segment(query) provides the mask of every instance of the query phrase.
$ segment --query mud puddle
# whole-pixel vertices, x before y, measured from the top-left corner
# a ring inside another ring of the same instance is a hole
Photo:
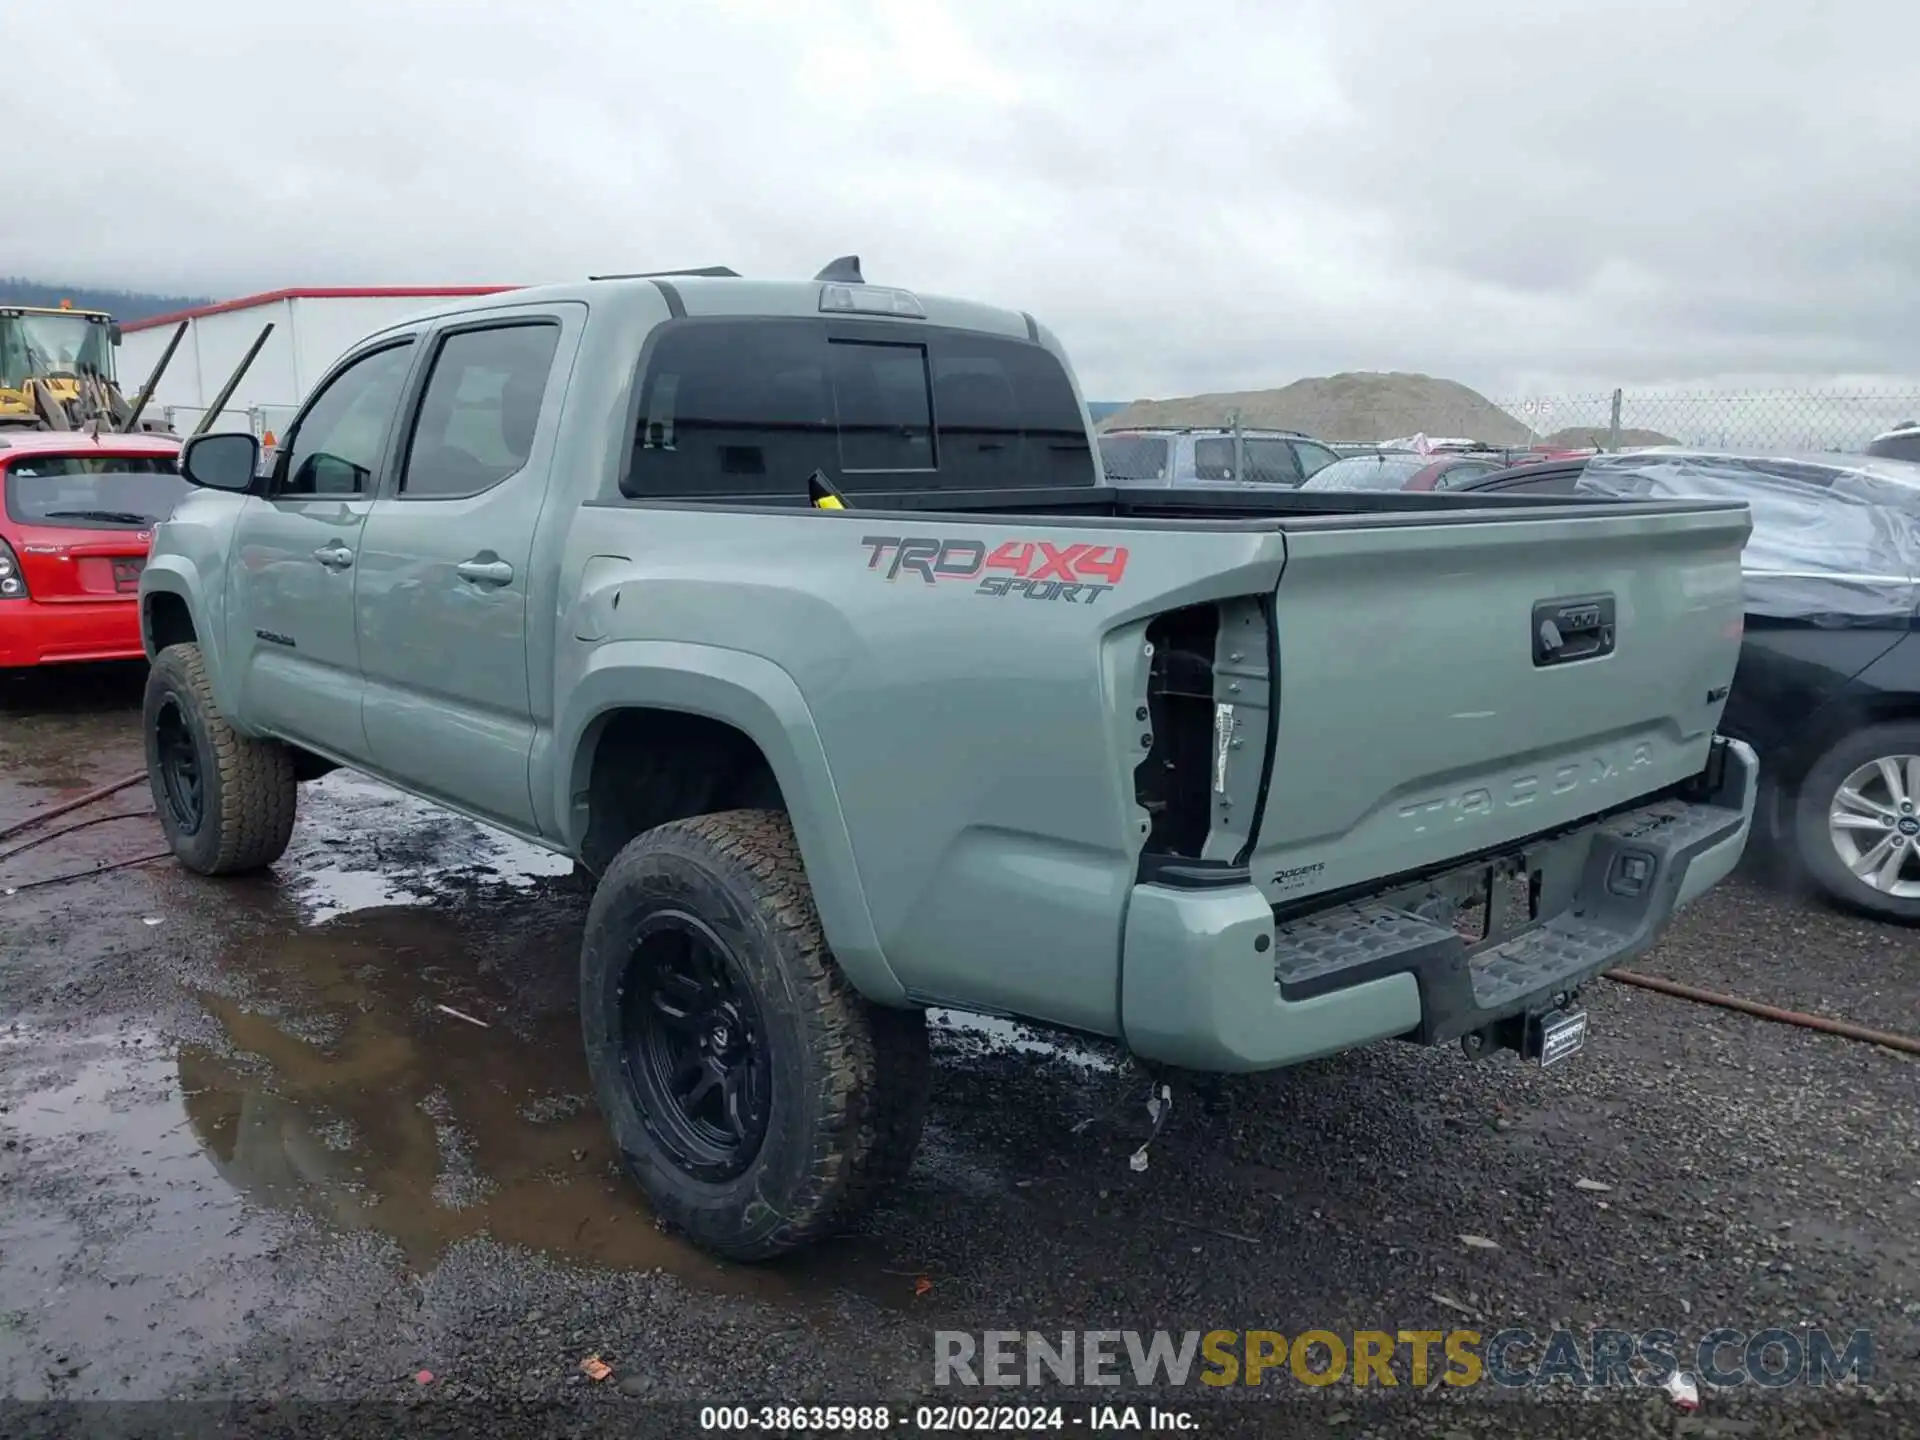
[[[189,943],[167,965],[203,1017],[183,1024],[193,1043],[98,1034],[33,1042],[37,1067],[11,1070],[0,1134],[41,1155],[74,1137],[75,1172],[107,1173],[178,1222],[121,1238],[131,1266],[177,1276],[244,1243],[277,1244],[292,1216],[392,1242],[406,1269],[428,1272],[453,1245],[483,1237],[583,1267],[664,1271],[708,1290],[803,1301],[846,1288],[897,1303],[913,1293],[872,1246],[853,1238],[773,1267],[723,1266],[661,1231],[623,1171],[591,1093],[578,1027],[574,968],[587,895],[570,880],[572,862],[357,777],[339,773],[305,788],[294,844],[272,875],[218,884],[159,874],[166,935],[193,910],[218,917],[221,937],[209,952]],[[5,1262],[29,1290],[74,1267],[76,1239],[55,1229],[40,1235],[10,1230]]]
[[[0,1371],[9,1393],[22,1398],[149,1394],[194,1357],[242,1333],[260,1307],[276,1303],[272,1281],[248,1261],[270,1261],[290,1239],[291,1227],[276,1215],[248,1216],[240,1199],[221,1180],[180,1107],[170,1045],[144,1031],[79,1042],[15,1029],[0,1038],[32,1049],[42,1071],[15,1072],[0,1101],[0,1330]]]
[[[0,1371],[45,1393],[105,1394],[158,1381],[174,1356],[199,1353],[277,1303],[250,1278],[359,1236],[404,1272],[430,1274],[454,1246],[484,1238],[586,1270],[662,1271],[702,1289],[806,1307],[849,1291],[890,1308],[914,1305],[919,1266],[864,1235],[831,1242],[769,1267],[724,1266],[661,1230],[620,1166],[586,1074],[575,999],[578,938],[588,898],[566,859],[341,772],[302,788],[300,819],[288,855],[266,876],[208,883],[161,865],[139,880],[147,963],[190,1002],[157,1029],[19,1032],[0,1085],[1,1177],[15,1164],[35,1181],[0,1222],[0,1294],[28,1297],[10,1321],[0,1301]],[[1078,1074],[1107,1069],[1108,1056],[992,1021],[937,1014],[936,1045],[950,1056],[1014,1046],[1067,1060]],[[922,1159],[928,1184],[957,1169],[980,1202],[1014,1183],[934,1126]],[[121,1326],[144,1332],[119,1373],[101,1379],[99,1343]]]

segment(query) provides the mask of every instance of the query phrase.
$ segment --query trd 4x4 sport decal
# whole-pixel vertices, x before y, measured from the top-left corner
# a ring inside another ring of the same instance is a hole
[[[1005,541],[992,550],[980,540],[929,537],[867,536],[860,542],[868,548],[868,570],[884,570],[886,580],[897,581],[904,575],[918,576],[925,584],[972,580],[978,582],[974,593],[1000,597],[1016,595],[1030,599],[1092,604],[1122,581],[1128,559],[1127,548],[1076,543],[1057,546],[1043,541]]]

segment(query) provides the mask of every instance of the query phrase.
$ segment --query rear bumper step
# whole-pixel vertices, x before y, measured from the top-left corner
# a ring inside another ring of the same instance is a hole
[[[1514,936],[1475,948],[1451,928],[1396,907],[1374,903],[1347,905],[1277,926],[1274,938],[1274,975],[1282,997],[1291,1001],[1327,994],[1388,975],[1407,972],[1419,983],[1422,1018],[1416,1039],[1439,1044],[1487,1029],[1512,1016],[1562,1006],[1578,986],[1651,946],[1678,905],[1680,889],[1694,858],[1743,831],[1744,814],[1734,805],[1669,800],[1615,817],[1596,828],[1574,899],[1563,911]]]
[[[1536,905],[1552,912],[1476,943],[1412,907],[1427,885],[1277,923],[1256,890],[1183,894],[1147,884],[1136,888],[1129,924],[1122,999],[1128,1042],[1147,1057],[1200,1068],[1247,1070],[1287,1064],[1376,1039],[1399,1037],[1433,1045],[1466,1039],[1471,1053],[1526,1046],[1530,1018],[1566,1008],[1583,984],[1653,946],[1678,910],[1732,870],[1746,844],[1759,771],[1749,746],[1716,739],[1713,761],[1689,797],[1660,800],[1492,862],[1531,876]],[[1264,950],[1260,974],[1251,973],[1242,956]],[[1165,953],[1169,944],[1188,949],[1184,957]]]

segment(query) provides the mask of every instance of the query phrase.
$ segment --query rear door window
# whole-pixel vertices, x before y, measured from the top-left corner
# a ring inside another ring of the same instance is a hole
[[[1196,479],[1203,481],[1232,481],[1237,478],[1234,466],[1234,444],[1230,438],[1203,438],[1194,441],[1194,471]]]
[[[633,498],[802,500],[812,471],[821,469],[845,491],[995,490],[1093,484],[1096,475],[1078,401],[1060,362],[1039,344],[934,327],[876,327],[858,330],[806,321],[698,320],[668,325],[657,340],[642,385],[636,434],[623,493]]]
[[[453,332],[442,340],[418,411],[399,492],[405,498],[450,498],[478,494],[523,469],[529,458],[561,329],[553,322],[490,326]]]

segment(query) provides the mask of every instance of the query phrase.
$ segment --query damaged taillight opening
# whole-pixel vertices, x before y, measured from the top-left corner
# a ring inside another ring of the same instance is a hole
[[[1183,858],[1201,857],[1210,831],[1215,717],[1214,663],[1221,621],[1219,608],[1208,603],[1171,612],[1156,619],[1147,630],[1148,643],[1153,647],[1147,690],[1152,746],[1135,772],[1137,802],[1148,812],[1150,827],[1144,848],[1150,853]]]

